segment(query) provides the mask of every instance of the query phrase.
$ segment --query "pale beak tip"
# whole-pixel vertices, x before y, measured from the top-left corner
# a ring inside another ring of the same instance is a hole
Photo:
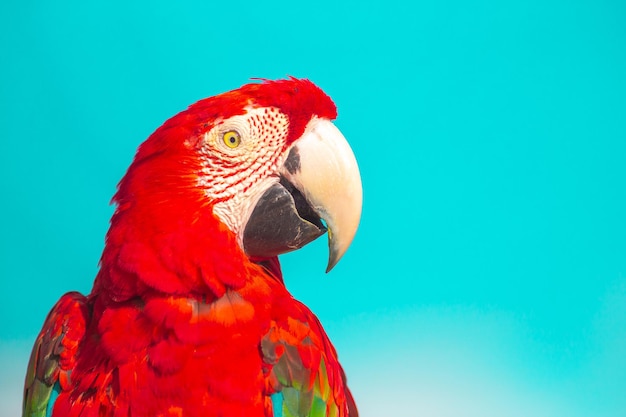
[[[354,237],[354,233],[350,234],[350,238],[347,242],[344,235],[344,239],[339,239],[333,234],[332,230],[329,226],[328,231],[328,237],[329,257],[327,266],[326,273],[330,272],[340,260],[343,256],[349,247],[353,237]]]
[[[325,273],[329,273],[339,261],[341,257],[337,253],[331,246],[330,249],[329,258],[327,266]]]

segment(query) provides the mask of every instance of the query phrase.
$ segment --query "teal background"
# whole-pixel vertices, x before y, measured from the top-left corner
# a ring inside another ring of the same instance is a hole
[[[39,1],[3,2],[0,6],[0,179],[2,190],[0,246],[0,416],[19,415],[23,377],[30,348],[49,309],[64,291],[89,292],[112,210],[109,201],[137,146],[163,121],[196,100],[241,86],[251,77],[281,78],[289,75],[310,78],[332,96],[339,108],[337,124],[351,143],[361,168],[364,190],[362,225],[348,254],[330,274],[324,275],[326,248],[322,239],[282,259],[288,287],[318,314],[336,346],[363,416],[625,416],[626,408],[626,3],[613,0],[435,1],[387,2],[129,2]]]

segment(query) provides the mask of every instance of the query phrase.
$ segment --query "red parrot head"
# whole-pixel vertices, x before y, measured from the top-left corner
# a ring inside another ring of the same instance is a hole
[[[335,105],[324,92],[308,80],[291,78],[286,80],[264,81],[245,85],[238,89],[199,101],[167,121],[141,145],[114,198],[118,206],[111,222],[99,280],[104,287],[116,288],[116,298],[127,298],[144,287],[175,293],[199,291],[202,286],[207,286],[217,295],[244,273],[239,266],[261,261],[301,247],[328,231],[329,251],[328,271],[338,262],[352,241],[359,223],[362,199],[360,176],[355,158],[347,142],[331,121],[337,114]]]

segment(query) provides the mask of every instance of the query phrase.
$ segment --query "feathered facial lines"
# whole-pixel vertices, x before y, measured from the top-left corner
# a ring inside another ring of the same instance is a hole
[[[258,108],[248,107],[246,114],[234,116],[225,120],[218,121],[211,130],[205,133],[200,145],[199,153],[202,167],[198,180],[198,185],[206,190],[208,198],[220,200],[226,197],[225,193],[232,196],[247,189],[262,177],[274,174],[277,170],[277,165],[284,149],[289,126],[287,117],[275,108]]]
[[[289,125],[287,117],[276,108],[258,108],[248,107],[245,114],[234,116],[225,120],[218,120],[211,129],[204,134],[200,144],[200,153],[207,157],[218,158],[213,161],[213,165],[224,164],[230,168],[239,166],[247,160],[253,160],[268,153],[273,154],[282,151]]]

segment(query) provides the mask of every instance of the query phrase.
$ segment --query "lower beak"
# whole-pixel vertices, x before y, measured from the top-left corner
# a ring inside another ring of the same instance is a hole
[[[248,256],[261,257],[271,257],[300,248],[328,231],[329,256],[327,272],[333,268],[345,253],[352,241],[360,220],[362,201],[362,189],[359,171],[353,152],[342,134],[328,119],[314,119],[309,124],[302,137],[294,142],[288,152],[288,156],[280,170],[281,180],[268,188],[258,201],[245,227],[243,237],[243,246]]]

